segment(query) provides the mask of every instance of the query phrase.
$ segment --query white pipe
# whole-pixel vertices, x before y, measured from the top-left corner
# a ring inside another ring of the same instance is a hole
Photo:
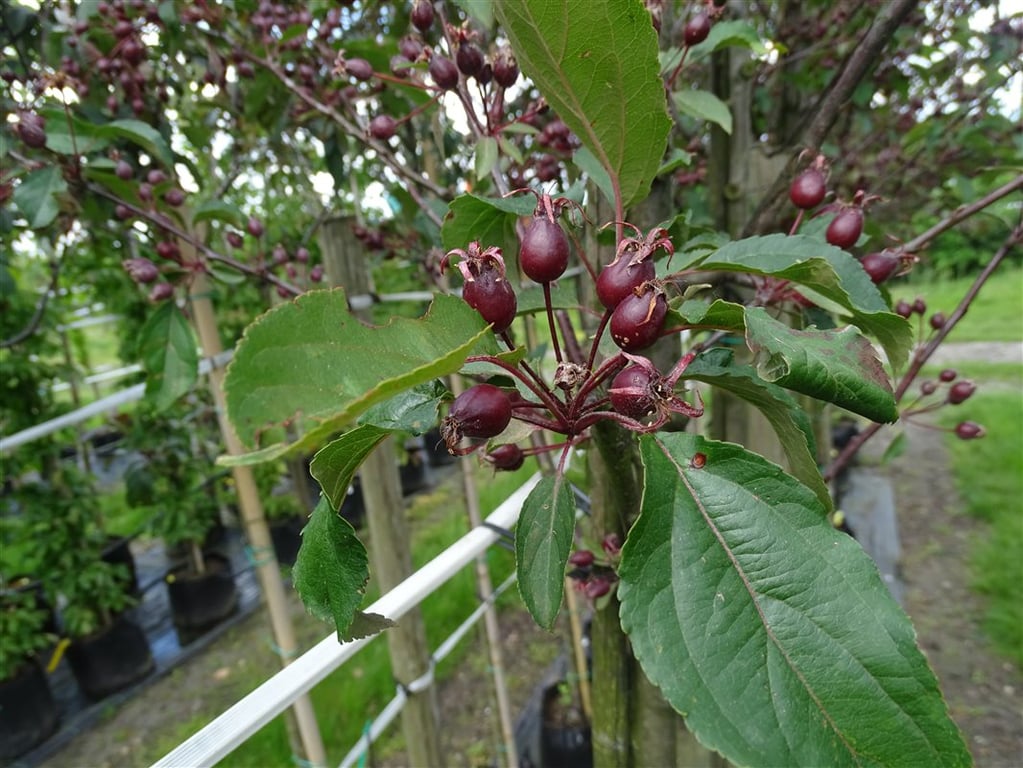
[[[212,766],[288,707],[297,698],[308,691],[372,640],[375,636],[340,644],[333,633],[276,674],[154,764],[152,768],[176,768],[182,766]],[[482,526],[474,529],[366,609],[396,621],[498,540],[499,534],[487,527]],[[487,519],[488,524],[507,529],[514,525],[518,518],[524,500],[539,481],[540,475],[536,474],[501,503]]]
[[[5,437],[0,438],[0,456],[20,446],[96,416],[105,414],[125,404],[142,399],[145,392],[145,384],[138,384],[96,401],[71,412]],[[199,375],[207,375],[211,369],[225,366],[234,352],[229,350],[211,359],[207,358],[200,361]]]

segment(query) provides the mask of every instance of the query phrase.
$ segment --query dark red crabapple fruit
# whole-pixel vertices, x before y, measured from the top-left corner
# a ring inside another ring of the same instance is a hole
[[[894,309],[895,313],[904,318],[909,318],[912,314],[912,305],[908,302],[904,300],[899,300]]]
[[[173,286],[165,282],[161,282],[153,286],[148,296],[149,301],[156,302],[167,300],[173,296],[174,292]]]
[[[497,470],[506,471],[514,471],[522,467],[525,459],[525,455],[520,447],[513,443],[507,443],[495,447],[487,453],[486,458]]]
[[[610,330],[612,338],[617,345],[626,352],[635,352],[651,346],[660,335],[667,312],[667,302],[662,291],[653,287],[642,291],[638,289],[624,298],[615,308],[610,319]]]
[[[656,269],[652,261],[645,260],[635,264],[631,264],[627,253],[602,269],[596,283],[596,290],[598,298],[605,308],[612,310],[627,296],[643,283],[654,278]]]
[[[239,233],[235,231],[228,231],[226,234],[226,238],[230,247],[237,249],[243,247],[243,236]]]
[[[176,260],[180,255],[180,250],[176,243],[169,241],[159,241],[156,245],[156,253],[162,258]]]
[[[865,255],[861,260],[861,264],[874,284],[880,284],[892,277],[899,267],[899,258],[888,252],[873,252]]]
[[[316,265],[312,267],[309,273],[309,279],[311,282],[318,283],[322,281],[324,277],[324,269],[322,265]]]
[[[616,557],[621,553],[622,542],[620,536],[616,533],[609,533],[602,539],[602,547],[607,554],[611,557]]]
[[[926,313],[926,303],[923,298],[917,297],[912,304],[912,310],[914,313],[922,315]]]
[[[863,227],[863,214],[861,209],[853,207],[844,209],[836,215],[827,228],[825,236],[828,243],[839,248],[848,249],[855,245],[862,233]]]
[[[486,322],[491,324],[495,333],[502,333],[508,329],[516,316],[517,308],[517,300],[513,287],[495,266],[485,264],[473,280],[466,282],[463,288],[463,299],[472,307],[477,310]]]
[[[511,51],[507,48],[501,48],[495,56],[492,66],[494,80],[502,87],[507,88],[512,86],[518,79],[520,72],[516,61]]]
[[[154,169],[147,172],[146,179],[147,183],[154,186],[161,184],[167,180],[167,175],[161,169]]]
[[[611,583],[609,579],[602,577],[596,577],[587,581],[585,587],[585,594],[591,599],[596,599],[605,595],[610,591]]]
[[[129,219],[133,215],[131,210],[125,205],[119,204],[115,206],[114,213],[116,218],[122,221]]]
[[[261,237],[264,231],[263,223],[258,219],[254,217],[249,217],[246,227],[249,233],[254,237]]]
[[[826,194],[826,183],[823,173],[815,168],[810,168],[795,178],[790,186],[789,194],[791,202],[799,208],[806,210],[814,208],[822,202]]]
[[[947,383],[954,381],[958,375],[957,371],[954,369],[944,369],[940,372],[939,377],[940,381]]]
[[[302,246],[296,249],[294,256],[295,261],[302,263],[308,263],[310,256],[308,249]]]
[[[491,438],[501,433],[510,423],[512,412],[511,402],[504,390],[489,384],[478,384],[464,391],[454,400],[441,429],[449,446],[458,442],[462,436],[476,438]],[[447,439],[448,434],[459,437],[453,441]]]
[[[145,258],[132,258],[124,261],[122,265],[134,282],[141,284],[148,284],[154,282],[159,276],[159,270],[153,262]]]
[[[399,41],[399,50],[402,56],[410,62],[416,61],[423,52],[424,47],[422,42],[418,37],[413,34],[403,36]]]
[[[587,568],[593,565],[595,561],[595,556],[591,550],[577,550],[571,554],[568,560],[569,564],[576,567]]]
[[[522,238],[519,255],[521,269],[529,278],[539,283],[551,282],[559,278],[565,271],[568,264],[570,249],[568,237],[558,223],[542,215],[535,216],[527,227]]]
[[[163,200],[169,205],[173,207],[179,207],[185,202],[185,194],[183,190],[175,187],[168,190],[164,193]]]
[[[984,428],[980,425],[974,422],[969,421],[959,422],[954,431],[957,437],[964,440],[968,440],[980,438],[984,436],[985,432]]]
[[[462,42],[457,49],[455,59],[458,68],[462,73],[468,77],[474,77],[478,75],[484,66],[484,57],[480,48],[473,43],[469,42]]]
[[[45,147],[47,139],[45,129],[45,121],[40,115],[29,112],[21,113],[16,129],[19,137],[26,146],[37,149]]]
[[[616,412],[633,419],[640,420],[653,411],[655,407],[655,401],[652,390],[653,378],[650,371],[639,365],[630,365],[617,374],[612,381],[608,394],[612,405]]]
[[[410,21],[415,28],[421,31],[426,31],[432,26],[435,16],[434,6],[430,0],[415,0],[410,15]]]
[[[367,60],[360,58],[354,58],[345,61],[345,69],[355,80],[364,82],[372,78],[374,74],[374,70],[372,64]]]
[[[459,79],[459,71],[456,65],[447,57],[435,53],[431,58],[428,68],[429,73],[437,87],[446,90],[452,90],[457,86]]]
[[[132,166],[126,161],[122,159],[118,161],[115,167],[115,175],[122,180],[129,180],[133,177],[134,173]]]
[[[928,380],[921,383],[920,388],[921,392],[924,396],[928,396],[934,393],[937,389],[937,385],[934,381]]]
[[[957,382],[951,386],[948,395],[948,402],[953,405],[958,405],[970,398],[976,390],[976,386],[972,381],[963,379]]]
[[[947,320],[944,314],[940,312],[936,312],[929,318],[929,323],[932,329],[937,331],[943,329]]]
[[[378,115],[369,122],[369,131],[370,135],[379,140],[386,141],[394,136],[397,128],[397,121],[389,115]]]
[[[708,15],[704,13],[699,13],[687,22],[683,34],[685,45],[690,46],[696,45],[704,41],[708,36],[711,29],[711,21]]]

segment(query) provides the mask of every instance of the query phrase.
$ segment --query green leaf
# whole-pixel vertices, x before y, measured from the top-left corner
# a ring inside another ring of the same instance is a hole
[[[894,437],[886,448],[880,460],[881,464],[886,464],[894,460],[903,454],[906,448],[907,439],[905,431],[900,431]]]
[[[527,608],[538,625],[549,631],[553,626],[562,604],[566,566],[572,542],[575,523],[575,500],[569,483],[561,474],[542,477],[525,500],[516,530],[515,543],[519,591]]]
[[[369,424],[392,431],[408,432],[414,435],[422,435],[437,424],[439,404],[448,396],[448,390],[441,382],[437,380],[418,385],[368,409],[359,419],[359,424]]]
[[[613,205],[614,201],[614,191],[611,179],[607,171],[600,162],[587,147],[582,147],[573,154],[573,161],[576,165],[600,190],[606,199]]]
[[[247,220],[244,214],[236,205],[220,200],[214,199],[205,201],[194,209],[192,213],[192,220],[193,224],[204,221],[215,220],[222,221],[243,228]]]
[[[226,373],[225,388],[229,417],[243,443],[257,446],[267,430],[297,422],[303,433],[295,443],[273,445],[258,454],[262,460],[317,446],[350,423],[370,407],[414,386],[458,371],[468,355],[497,353],[496,339],[476,312],[457,297],[439,294],[424,317],[414,320],[399,318],[382,327],[365,325],[348,311],[346,295],[339,290],[311,291],[264,314],[248,328]]]
[[[835,404],[878,422],[895,422],[898,418],[898,410],[888,377],[871,343],[855,329],[848,326],[840,330],[793,329],[775,320],[762,308],[746,308],[746,343],[754,354],[754,364],[760,376],[767,381]]]
[[[785,453],[790,473],[813,491],[826,512],[832,509],[832,498],[818,468],[816,460],[816,443],[811,422],[803,406],[783,389],[760,378],[751,366],[734,364],[732,351],[723,349],[711,349],[697,356],[685,370],[684,378],[697,380],[726,390],[756,407],[771,424]]]
[[[59,196],[67,192],[67,185],[58,166],[49,166],[31,172],[24,177],[13,193],[13,201],[32,229],[44,228],[52,223],[60,211]]]
[[[640,440],[647,481],[640,517],[628,535],[619,566],[622,625],[648,678],[659,687],[699,740],[738,765],[887,766],[962,766],[971,763],[966,746],[948,713],[936,680],[915,643],[914,628],[890,594],[875,565],[856,541],[832,528],[813,493],[772,464],[736,445],[709,441],[693,435],[676,433]]]
[[[99,134],[99,127],[68,114],[63,109],[49,108],[38,111],[46,119],[46,147],[51,151],[66,155],[91,153],[105,147],[110,141]]]
[[[344,501],[357,469],[369,454],[392,431],[370,425],[363,425],[351,430],[322,448],[316,453],[310,465],[311,474],[315,478],[334,509],[339,510]]]
[[[714,51],[724,47],[744,47],[759,55],[768,54],[768,49],[761,39],[756,29],[748,23],[736,20],[720,21],[714,23],[706,39],[701,43],[691,48],[689,52],[688,63],[694,63],[708,56]]]
[[[686,89],[671,94],[676,107],[681,113],[699,119],[716,123],[729,135],[732,131],[732,116],[728,105],[711,92],[692,89]]]
[[[197,344],[191,328],[183,314],[173,302],[167,301],[157,308],[146,321],[140,333],[139,352],[146,375],[146,395],[159,411],[170,406],[193,387],[198,377],[198,359]]]
[[[480,139],[476,146],[475,152],[474,165],[475,175],[477,182],[481,181],[489,175],[496,165],[499,157],[498,142],[494,137],[487,136]]]
[[[100,136],[109,137],[126,138],[142,148],[167,168],[172,168],[174,164],[174,159],[170,149],[163,137],[155,128],[141,121],[133,119],[122,119],[98,127],[97,131]]]
[[[442,243],[445,250],[464,248],[473,240],[478,240],[484,247],[497,246],[501,248],[510,266],[517,256],[518,240],[514,230],[518,217],[531,216],[537,201],[531,196],[522,196],[492,199],[467,194],[457,197],[450,205],[441,230]]]
[[[477,21],[485,29],[490,29],[494,23],[493,5],[492,0],[455,0],[457,5],[463,9],[467,14]]]
[[[619,187],[624,207],[644,199],[662,158],[670,126],[657,56],[657,36],[641,0],[595,3],[590,0],[498,0],[493,7],[524,73],[533,80],[552,107],[604,167]]]
[[[369,579],[368,558],[365,548],[352,527],[331,508],[322,496],[302,534],[302,543],[292,573],[293,583],[308,611],[321,620],[334,621],[339,641],[343,642],[372,634],[394,623],[384,617],[374,614],[363,614],[357,610]]]
[[[885,300],[857,260],[843,250],[803,235],[774,234],[731,242],[705,258],[698,258],[685,268],[699,265],[701,269],[747,272],[786,279],[808,288],[814,293],[832,302],[860,328],[880,341],[895,369],[902,367],[914,342],[913,330],[907,321],[889,311]]]

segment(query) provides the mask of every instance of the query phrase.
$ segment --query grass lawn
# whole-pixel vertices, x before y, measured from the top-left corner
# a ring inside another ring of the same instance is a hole
[[[1023,269],[1007,268],[1003,266],[987,281],[971,308],[948,337],[949,342],[990,341],[1017,341],[1023,338],[1023,317],[1019,310],[1023,303]],[[927,302],[927,319],[934,312],[943,312],[946,316],[950,315],[973,282],[972,277],[934,282],[901,282],[892,286],[891,291],[894,300],[904,299],[911,302],[919,295]]]
[[[1020,598],[1020,587],[1023,583],[1023,401],[1019,384],[1023,379],[1023,371],[1017,366],[1014,386],[992,381],[988,386],[981,384],[976,394],[960,407],[944,411],[942,421],[948,427],[965,418],[985,426],[987,433],[982,439],[965,442],[949,435],[953,471],[958,488],[970,514],[990,523],[988,534],[974,546],[970,563],[974,588],[987,598],[985,629],[998,649],[1023,669],[1023,602]]]

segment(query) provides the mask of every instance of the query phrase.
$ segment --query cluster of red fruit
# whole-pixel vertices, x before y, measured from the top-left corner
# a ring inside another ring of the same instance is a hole
[[[903,418],[911,418],[916,415],[932,411],[947,405],[956,406],[962,404],[974,394],[977,388],[975,383],[967,379],[959,379],[957,371],[949,368],[941,371],[937,380],[924,380],[920,386],[921,399],[928,398],[933,401],[919,408],[915,404],[903,413]],[[961,421],[952,430],[960,439],[969,440],[983,437],[985,433],[983,426],[971,421]],[[947,388],[944,394],[940,393],[941,388]]]
[[[618,579],[615,569],[615,565],[620,555],[622,543],[618,535],[614,533],[606,535],[600,543],[605,556],[599,560],[592,550],[586,549],[577,550],[570,555],[568,561],[570,568],[568,575],[572,580],[577,590],[582,591],[590,600],[595,600],[608,594]]]

